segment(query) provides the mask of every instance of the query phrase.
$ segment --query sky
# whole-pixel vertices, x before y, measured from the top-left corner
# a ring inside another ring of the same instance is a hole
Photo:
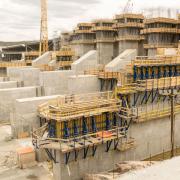
[[[128,0],[48,0],[48,19],[49,37],[52,38],[56,34],[58,34],[63,31],[68,31],[75,27],[76,24],[80,22],[89,22],[94,19],[103,18],[112,18],[116,14],[120,13],[124,8]],[[40,35],[40,0],[0,0],[0,41],[9,41],[32,40],[38,40]],[[161,7],[170,8],[174,9],[174,13],[176,8],[180,8],[180,0],[132,0],[133,5],[132,10],[134,12],[143,12],[141,10]],[[147,12],[152,12],[151,10]]]

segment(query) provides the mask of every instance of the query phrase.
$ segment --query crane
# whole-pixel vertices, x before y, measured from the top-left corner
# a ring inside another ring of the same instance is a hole
[[[40,39],[39,54],[41,55],[48,51],[49,47],[48,49],[48,26],[47,11],[47,0],[41,0],[41,20],[40,35]]]
[[[132,11],[133,7],[133,3],[132,0],[128,0],[124,8],[123,13],[133,12]]]

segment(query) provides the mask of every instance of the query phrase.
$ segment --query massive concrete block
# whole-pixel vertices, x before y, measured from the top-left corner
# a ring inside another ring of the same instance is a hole
[[[18,82],[18,86],[38,86],[39,84],[39,78],[40,70],[38,68],[34,68],[30,66],[29,67],[13,68],[8,68],[7,71],[7,75],[10,79],[11,80],[16,81]]]
[[[70,94],[74,94],[91,93],[100,91],[100,81],[97,76],[93,75],[80,75],[76,76],[77,75],[69,77],[68,84],[68,91]]]
[[[92,50],[90,51],[76,61],[71,65],[71,69],[75,71],[77,73],[82,73],[86,70],[94,69],[97,68],[98,63],[97,60],[97,52],[96,50]]]
[[[31,68],[27,66],[28,67],[8,67],[7,70],[7,77],[9,77],[9,79],[13,81],[17,81],[20,82],[21,80],[21,70],[24,69]]]
[[[7,77],[0,77],[0,82],[8,81],[10,79]]]
[[[130,64],[132,59],[133,61],[136,58],[137,54],[137,50],[135,49],[128,49],[126,50],[113,60],[108,64],[105,66],[105,70],[111,72],[117,72],[121,70],[121,69],[125,69],[126,67],[126,65]]]
[[[119,54],[123,53],[126,49],[136,49],[138,53],[139,51],[139,45],[138,41],[120,41],[119,44]]]
[[[41,56],[37,58],[37,59],[32,62],[32,66],[35,67],[43,65],[47,65],[50,61],[52,56],[52,53],[51,52],[47,52],[45,53]]]
[[[14,88],[4,89],[0,89],[0,121],[4,121],[9,122],[10,120],[10,114],[13,110],[14,105],[14,101],[19,98],[34,97],[38,96],[37,95],[37,88],[35,87],[25,87],[21,88]]]
[[[17,85],[17,81],[3,81],[5,82],[0,82],[0,89],[14,88],[16,88],[18,84]]]
[[[106,43],[102,42],[104,43],[97,43],[97,48],[98,64],[105,65],[109,63],[114,57],[114,47],[113,43]]]
[[[68,80],[69,76],[70,76],[74,75],[74,71],[70,70],[64,70],[60,71],[56,71],[46,72],[41,72],[40,75],[40,84],[42,87],[42,94],[46,96],[55,95],[64,94],[68,94]]]
[[[27,86],[39,86],[40,84],[40,78],[39,80],[40,73],[40,69],[36,68],[29,68],[27,69],[21,69],[20,72],[20,80],[22,83],[22,85],[26,87]]]
[[[46,96],[42,97],[35,97],[31,98],[17,99],[15,100],[13,112],[13,116],[11,116],[11,122],[13,122],[14,126],[12,126],[13,130],[13,136],[17,138],[18,137],[23,133],[25,133],[29,135],[30,136],[33,129],[33,128],[37,128],[40,126],[40,122],[38,116],[38,106],[50,100],[56,99],[56,98],[60,96]]]
[[[75,59],[78,59],[87,53],[92,50],[94,50],[94,44],[75,44],[71,46],[73,51],[75,52]]]

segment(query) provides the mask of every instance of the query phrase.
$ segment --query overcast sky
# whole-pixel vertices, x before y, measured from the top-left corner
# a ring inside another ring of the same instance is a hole
[[[71,30],[78,22],[84,22],[99,18],[110,18],[121,11],[126,4],[127,0],[48,0],[48,9],[49,31],[49,36],[52,37],[55,31]],[[8,41],[31,40],[38,40],[40,32],[39,33],[40,25],[40,0],[0,0],[0,41]],[[139,12],[143,9],[148,8],[156,8],[161,6],[171,8],[180,8],[180,0],[132,0],[133,4],[133,11],[138,10]]]

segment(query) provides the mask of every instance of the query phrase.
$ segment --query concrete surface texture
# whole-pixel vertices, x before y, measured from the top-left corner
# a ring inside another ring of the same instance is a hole
[[[32,66],[34,67],[42,65],[46,65],[50,62],[52,55],[52,53],[51,52],[47,52],[45,53],[41,56],[36,59],[32,62]]]
[[[56,99],[56,98],[60,96],[46,96],[42,97],[36,97],[21,99],[17,99],[14,104],[13,112],[13,116],[11,116],[11,122],[13,122],[14,126],[12,127],[13,129],[13,136],[17,138],[19,134],[23,133],[27,133],[30,136],[33,129],[34,128],[39,128],[40,124],[39,124],[40,122],[38,116],[38,111],[37,113],[38,106],[50,100]]]
[[[16,81],[20,82],[21,80],[21,70],[24,69],[31,68],[27,66],[28,67],[8,67],[7,70],[7,78],[8,76],[11,81]]]
[[[98,63],[97,62],[97,52],[96,50],[92,50],[90,51],[74,62],[71,66],[72,70],[76,71],[74,72],[77,73],[82,73],[86,70],[94,69],[97,68]]]
[[[30,179],[35,180],[35,179],[42,180],[53,180],[52,174],[51,173],[48,168],[48,164],[46,162],[42,163],[38,163],[38,165],[31,168],[22,170],[18,168],[17,163],[16,150],[20,148],[21,147],[32,146],[32,143],[31,138],[18,140],[14,139],[12,139],[11,134],[11,127],[6,125],[0,125],[0,173],[0,179],[3,180],[32,180]]]
[[[98,60],[98,64],[106,65],[107,64],[114,58],[114,47],[113,43],[97,43],[97,48]]]
[[[120,41],[119,44],[119,54],[120,54],[126,50],[127,49],[136,49],[138,53],[139,49],[138,51],[139,47],[139,45],[138,41]]]
[[[37,88],[35,87],[25,87],[21,88],[14,88],[4,89],[0,89],[0,120],[8,122],[10,119],[10,112],[14,111],[13,110],[14,105],[14,101],[19,98],[34,97],[38,96],[37,95]]]
[[[85,174],[85,177],[84,175],[83,180],[110,180],[119,178],[122,174],[126,174],[128,172],[143,169],[151,166],[159,162],[141,161],[123,161],[125,162],[121,162],[117,164],[116,164],[114,169],[106,172],[102,172],[95,174]]]
[[[40,84],[42,87],[42,95],[47,96],[54,95],[58,95],[67,94],[68,92],[68,80],[69,76],[70,76],[74,75],[74,71],[70,70],[61,70],[63,71],[59,71],[41,72],[40,75]]]
[[[131,63],[131,60],[134,60],[136,58],[137,54],[137,50],[135,49],[128,49],[126,50],[118,56],[105,66],[105,70],[109,72],[117,72],[125,68],[126,66],[127,65]]]
[[[49,62],[48,65],[51,66],[55,67],[56,65],[56,60],[53,60]]]
[[[100,90],[100,81],[97,76],[93,75],[80,75],[76,76],[77,75],[73,76],[70,76],[68,82],[68,93],[71,94],[75,94],[88,93],[99,92]]]
[[[76,57],[74,58],[80,57],[79,58],[86,54],[87,53],[92,50],[94,50],[94,44],[74,44],[76,45],[72,45],[72,50],[74,50],[75,54]]]
[[[83,151],[79,151],[78,159],[75,163],[72,153],[70,157],[70,161],[74,160],[67,165],[65,165],[65,159],[63,154],[57,152],[57,161],[62,163],[54,164],[54,174],[56,180],[76,180],[82,178],[84,175],[84,173],[94,173],[101,172],[113,169],[116,164],[122,161],[126,161],[130,160],[133,161],[137,161],[142,160],[147,158],[170,150],[170,122],[169,117],[165,119],[160,119],[152,121],[137,124],[133,124],[130,128],[130,132],[128,134],[129,137],[135,138],[136,142],[136,147],[127,151],[123,152],[117,151],[119,150],[114,151],[112,145],[109,153],[105,152],[106,144],[98,146],[95,157],[92,157],[91,151],[89,151],[87,159],[83,159]],[[180,140],[180,134],[178,128],[180,125],[180,120],[179,122],[180,115],[176,116],[175,142],[175,146],[180,146],[179,138]]]
[[[7,77],[0,77],[0,82],[8,81],[10,79]]]
[[[168,160],[164,161],[160,163],[155,164],[147,168],[140,170],[134,171],[130,171],[130,172],[123,175],[118,178],[115,179],[118,180],[154,180],[168,180],[172,179],[175,180],[179,180],[180,178],[180,157],[175,157],[175,158]]]
[[[40,74],[40,69],[36,68],[30,68],[26,69],[21,69],[20,72],[20,81],[21,81],[23,86],[27,87],[28,86],[39,86],[40,84],[39,76]]]
[[[0,89],[14,88],[17,88],[18,83],[16,82],[18,81],[3,81],[5,82],[0,82]]]

